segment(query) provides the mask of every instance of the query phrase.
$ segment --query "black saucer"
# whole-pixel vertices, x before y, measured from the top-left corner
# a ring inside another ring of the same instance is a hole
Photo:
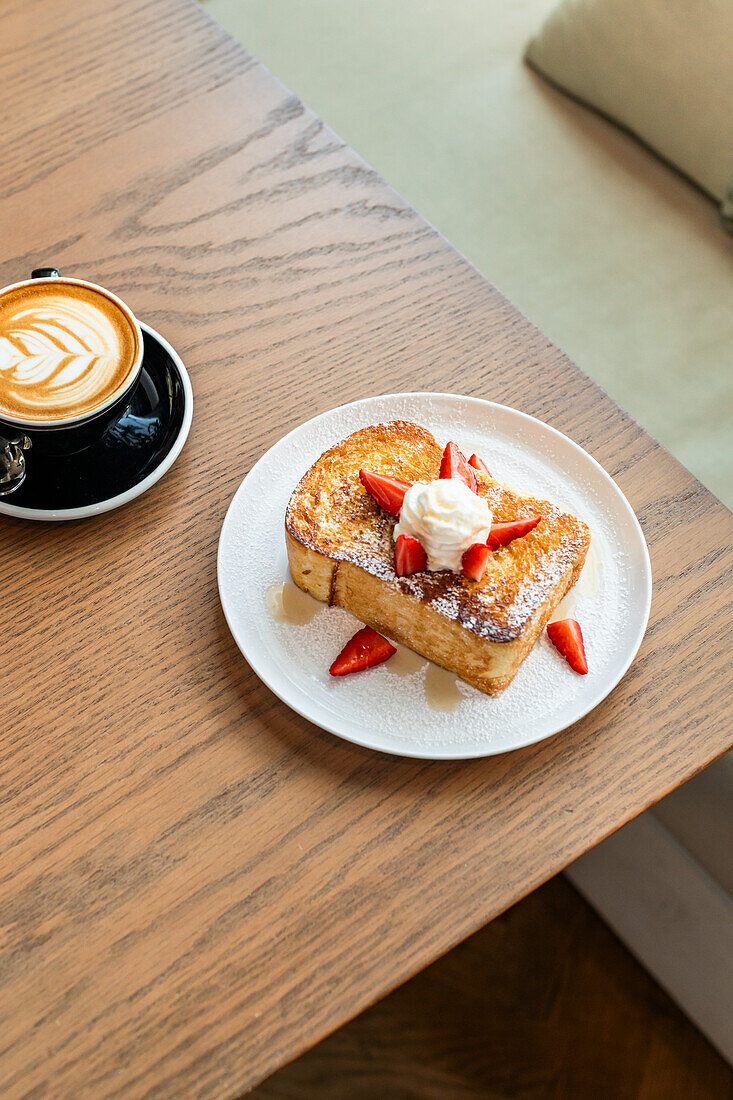
[[[98,441],[82,451],[66,456],[46,456],[38,454],[29,457],[27,476],[20,488],[0,500],[0,512],[40,519],[75,518],[111,509],[140,494],[131,491],[138,487],[141,493],[148,487],[144,482],[163,466],[161,477],[175,456],[165,463],[175,446],[179,451],[190,426],[192,398],[190,383],[183,364],[167,343],[148,326],[141,324],[144,346],[143,366],[129,409],[122,418],[110,426]],[[38,510],[54,514],[46,516],[30,514]],[[73,509],[74,515],[63,515]]]

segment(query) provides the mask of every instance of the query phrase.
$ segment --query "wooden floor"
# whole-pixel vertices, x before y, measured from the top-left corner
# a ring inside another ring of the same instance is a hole
[[[266,1081],[250,1095],[258,1100],[593,1100],[726,1100],[733,1097],[733,1072],[563,878],[556,878],[307,1054]]]

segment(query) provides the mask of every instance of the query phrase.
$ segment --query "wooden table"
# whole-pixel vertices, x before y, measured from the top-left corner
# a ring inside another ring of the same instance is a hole
[[[0,1077],[4,1097],[235,1097],[503,910],[730,747],[731,516],[706,490],[556,349],[366,165],[191,1],[29,0],[0,9],[0,71],[5,119],[0,167],[1,285],[47,263],[112,287],[180,350],[192,374],[196,404],[193,432],[178,464],[152,491],[125,509],[93,521],[56,526],[0,521],[3,701],[0,896]],[[289,712],[251,673],[228,634],[214,578],[217,535],[230,498],[251,463],[284,432],[322,410],[369,394],[417,388],[474,394],[516,406],[568,432],[612,473],[636,509],[650,545],[656,585],[650,629],[631,672],[597,711],[565,733],[534,748],[472,763],[427,763],[386,757],[342,743]]]

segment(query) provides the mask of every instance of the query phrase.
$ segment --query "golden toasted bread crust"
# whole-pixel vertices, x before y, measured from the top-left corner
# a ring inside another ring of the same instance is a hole
[[[451,572],[423,573],[397,578],[394,568],[393,518],[383,511],[366,491],[358,475],[361,467],[411,481],[429,481],[439,476],[442,449],[428,430],[410,422],[396,421],[360,429],[324,453],[305,474],[293,493],[286,512],[286,530],[291,567],[296,583],[318,597],[333,603],[337,569],[320,569],[321,575],[330,577],[328,598],[323,578],[317,592],[307,578],[316,571],[317,556],[358,567],[390,587],[395,594],[410,597],[437,614],[434,624],[445,619],[480,639],[499,644],[514,643],[511,678],[568,587],[577,579],[591,539],[587,524],[546,501],[520,495],[492,477],[478,474],[479,494],[487,499],[495,523],[538,515],[543,519],[531,533],[492,553],[480,583]],[[293,570],[297,544],[309,553],[311,570],[299,578],[302,562]]]

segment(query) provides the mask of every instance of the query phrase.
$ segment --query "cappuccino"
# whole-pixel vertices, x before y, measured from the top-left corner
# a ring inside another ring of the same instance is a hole
[[[65,281],[61,278],[21,284],[0,294],[0,418],[47,426],[92,415],[123,394],[137,367],[140,350],[139,330],[125,309],[101,289]]]

